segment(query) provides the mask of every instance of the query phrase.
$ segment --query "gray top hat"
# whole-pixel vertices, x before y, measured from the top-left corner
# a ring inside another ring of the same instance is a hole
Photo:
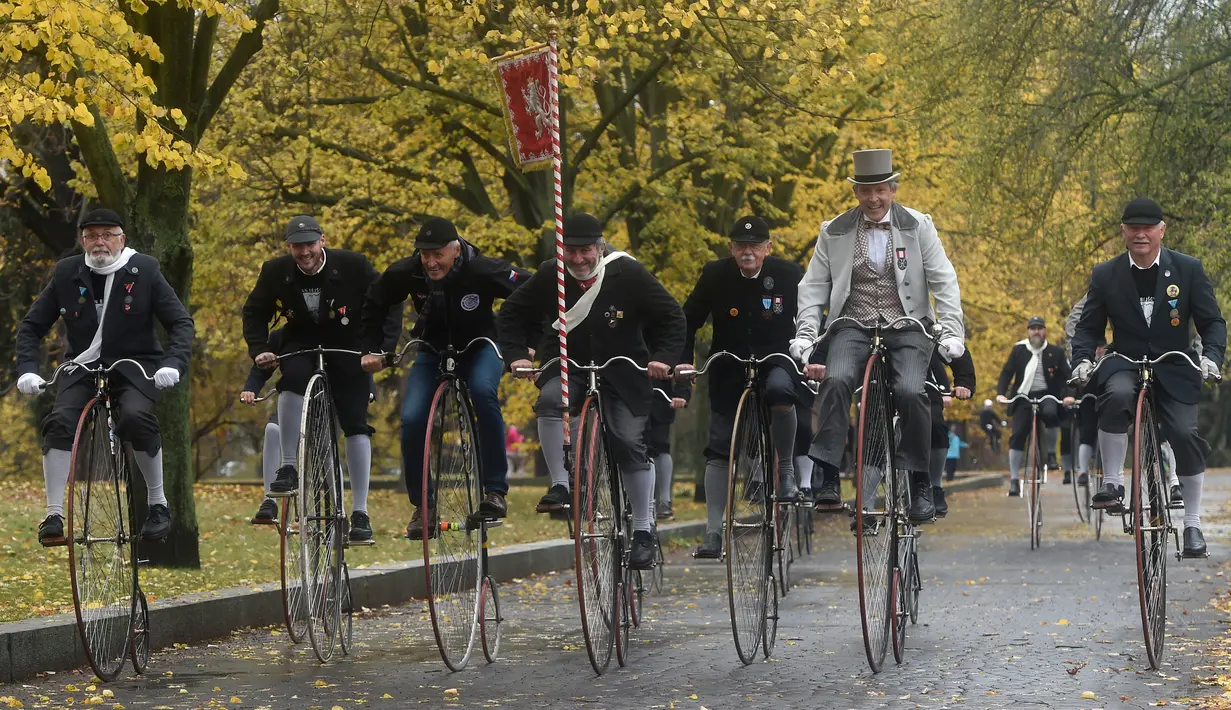
[[[868,185],[884,183],[896,179],[901,174],[893,171],[892,164],[892,152],[888,149],[857,150],[852,154],[854,165],[854,177],[847,178],[851,183]]]

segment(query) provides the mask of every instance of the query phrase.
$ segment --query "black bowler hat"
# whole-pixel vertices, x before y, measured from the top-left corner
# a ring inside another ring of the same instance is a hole
[[[86,214],[80,226],[81,229],[91,226],[116,226],[122,229],[124,225],[122,219],[119,214],[112,210],[104,208],[99,208],[93,210]]]
[[[594,243],[603,238],[601,223],[594,217],[584,213],[578,213],[565,218],[563,225],[563,244],[569,246],[586,246]]]
[[[1045,320],[1040,316],[1034,316],[1029,319],[1027,326],[1029,328],[1039,327],[1046,328]]]
[[[288,243],[295,244],[316,242],[322,238],[323,232],[318,222],[313,217],[306,215],[298,215],[291,219],[286,229],[285,238]]]
[[[1163,213],[1161,207],[1154,201],[1148,198],[1135,198],[1125,206],[1122,218],[1122,224],[1155,225],[1163,221]]]
[[[451,221],[442,217],[434,217],[425,222],[421,227],[414,243],[415,249],[439,249],[454,241],[459,239],[458,232]]]
[[[730,238],[737,242],[762,242],[770,239],[769,227],[764,220],[756,216],[745,216],[734,223],[730,232]]]

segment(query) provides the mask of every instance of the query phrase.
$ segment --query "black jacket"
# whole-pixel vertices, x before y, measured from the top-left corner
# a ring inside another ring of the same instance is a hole
[[[155,258],[139,253],[134,255],[123,269],[115,273],[107,308],[100,361],[106,365],[127,358],[140,362],[150,376],[160,367],[174,367],[183,378],[187,375],[194,332],[193,320],[162,274]],[[75,255],[56,262],[50,281],[37,298],[16,331],[16,362],[18,376],[37,371],[42,340],[58,319],[64,318],[69,346],[64,359],[72,359],[90,346],[98,326],[91,274],[83,255]],[[116,369],[151,399],[156,398],[156,386],[129,365],[121,365]],[[155,321],[162,324],[169,336],[165,353],[157,335]],[[79,372],[60,380],[66,385],[79,380],[84,374]]]
[[[242,390],[259,394],[264,386],[274,375],[276,368],[264,369],[254,364],[249,372]],[[279,352],[282,346],[283,336],[283,328],[277,328],[269,333],[268,344],[271,352]]]
[[[252,358],[265,351],[281,354],[319,345],[332,348],[359,350],[363,328],[361,319],[365,293],[379,275],[364,255],[347,250],[326,249],[325,280],[320,297],[319,322],[312,319],[300,288],[298,267],[289,253],[264,262],[256,284],[243,306],[243,334]],[[395,347],[401,325],[401,307],[391,310],[382,326],[383,348],[390,351]],[[275,351],[269,343],[269,327],[279,315],[285,319],[283,346]],[[358,358],[353,365],[358,368]]]
[[[653,360],[671,365],[678,364],[684,343],[685,319],[678,303],[640,263],[630,258],[622,258],[607,264],[601,290],[587,318],[580,325],[569,325],[568,355],[575,362],[600,364],[615,356],[627,356],[642,366]],[[556,260],[552,259],[542,263],[534,275],[506,299],[497,316],[497,327],[500,347],[507,363],[529,358],[528,350],[537,338],[536,356],[543,362],[559,356],[558,332],[551,327],[557,316]],[[626,365],[616,364],[604,371],[602,381],[610,393],[626,403],[635,416],[648,414],[651,393],[649,376]],[[580,284],[565,272],[566,308],[571,308],[582,294]],[[538,380],[560,375],[554,365]],[[578,403],[584,393],[571,389],[570,394]]]
[[[1197,362],[1191,335],[1192,327],[1201,336],[1203,355],[1221,367],[1225,356],[1227,328],[1213,289],[1200,260],[1163,247],[1160,254],[1158,280],[1151,323],[1147,327],[1130,269],[1130,257],[1126,252],[1094,267],[1086,300],[1073,340],[1073,362],[1094,361],[1095,348],[1103,338],[1108,323],[1114,331],[1114,342],[1108,348],[1132,358],[1157,357],[1168,351],[1185,351]],[[1156,365],[1153,370],[1159,384],[1170,397],[1185,403],[1197,403],[1202,375],[1180,359],[1171,358]],[[1096,386],[1100,386],[1110,374],[1135,367],[1123,360],[1115,359],[1101,366],[1096,376]]]
[[[789,353],[789,342],[794,337],[798,285],[804,273],[797,264],[774,256],[767,256],[760,273],[754,280],[743,277],[734,256],[706,263],[683,308],[687,323],[685,344],[681,359],[695,363],[695,333],[710,319],[714,325],[710,354],[725,350],[741,357],[762,357],[771,353]],[[734,411],[743,383],[742,366],[730,361],[716,361],[709,373],[712,410],[719,412]],[[774,366],[792,371],[780,362]]]
[[[500,259],[484,256],[475,247],[460,239],[462,250],[454,271],[441,282],[432,282],[428,279],[418,252],[391,265],[368,290],[363,309],[363,343],[366,352],[382,352],[383,329],[391,310],[409,297],[418,315],[411,336],[425,340],[439,350],[449,343],[460,350],[476,337],[487,337],[495,340],[496,332],[493,301],[504,298],[530,279],[531,274]]]
[[[1072,391],[1067,382],[1071,375],[1071,370],[1062,348],[1048,342],[1042,354],[1042,363],[1047,393],[1059,398],[1071,395]],[[1011,397],[1015,395],[1022,383],[1025,368],[1032,356],[1026,344],[1018,343],[1013,348],[1002,370],[997,386],[997,394]]]
[[[947,394],[951,394],[954,387],[965,387],[973,393],[976,388],[976,377],[973,359],[968,350],[948,364],[954,375],[951,382],[943,360],[939,354],[939,350],[934,350],[927,377],[928,381],[939,386]],[[943,395],[935,389],[928,387],[928,397],[934,401],[940,401]]]

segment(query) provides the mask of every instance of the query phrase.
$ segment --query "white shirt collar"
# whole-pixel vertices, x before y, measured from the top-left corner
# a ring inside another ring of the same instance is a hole
[[[327,260],[327,250],[322,248],[322,260],[321,264],[316,271],[310,274],[306,272],[300,267],[296,261],[296,266],[301,272],[309,276],[313,276],[320,273],[324,268],[325,264]]]
[[[1161,254],[1161,247],[1158,253],[1155,258],[1152,264],[1148,267],[1141,267],[1137,265],[1135,261],[1133,261],[1130,254],[1130,263],[1132,267],[1137,269],[1144,270],[1158,266],[1160,262]]]
[[[746,279],[750,280],[754,280],[758,278],[763,268],[757,271],[755,275],[749,276],[744,275],[743,271],[741,269],[740,272],[741,276]]]
[[[873,220],[867,213],[860,209],[860,217],[862,220],[877,224],[882,223],[891,223],[891,211],[887,211],[884,216],[877,220]]]

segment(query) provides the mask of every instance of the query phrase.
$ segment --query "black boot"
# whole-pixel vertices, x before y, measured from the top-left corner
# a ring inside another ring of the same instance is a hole
[[[1092,499],[1091,507],[1095,509],[1115,509],[1121,507],[1124,494],[1124,487],[1105,482],[1093,496]]]
[[[1020,497],[1020,481],[1017,479],[1011,479],[1008,494],[1009,497]]]
[[[655,547],[654,536],[650,531],[633,531],[633,536],[629,560],[629,568],[635,570],[649,570],[654,567],[655,557],[654,551]]]
[[[694,552],[693,556],[697,559],[720,559],[722,551],[722,536],[718,533],[706,533],[703,538],[702,542]]]
[[[945,490],[941,487],[932,487],[932,497],[935,510],[935,516],[938,518],[943,518],[947,515],[948,507],[945,497]]]
[[[908,516],[909,520],[913,523],[928,523],[934,521],[936,512],[932,497],[932,489],[928,472],[913,472],[911,476],[912,500]]]
[[[1185,527],[1183,534],[1183,549],[1182,556],[1186,558],[1202,558],[1207,556],[1207,547],[1201,530],[1194,527]]]
[[[1072,473],[1069,469],[1064,471],[1063,484],[1066,485],[1070,485],[1072,482]]]
[[[815,492],[814,505],[819,510],[831,510],[841,508],[842,503],[840,485],[840,477],[837,468],[820,462],[821,476],[821,485]]]

